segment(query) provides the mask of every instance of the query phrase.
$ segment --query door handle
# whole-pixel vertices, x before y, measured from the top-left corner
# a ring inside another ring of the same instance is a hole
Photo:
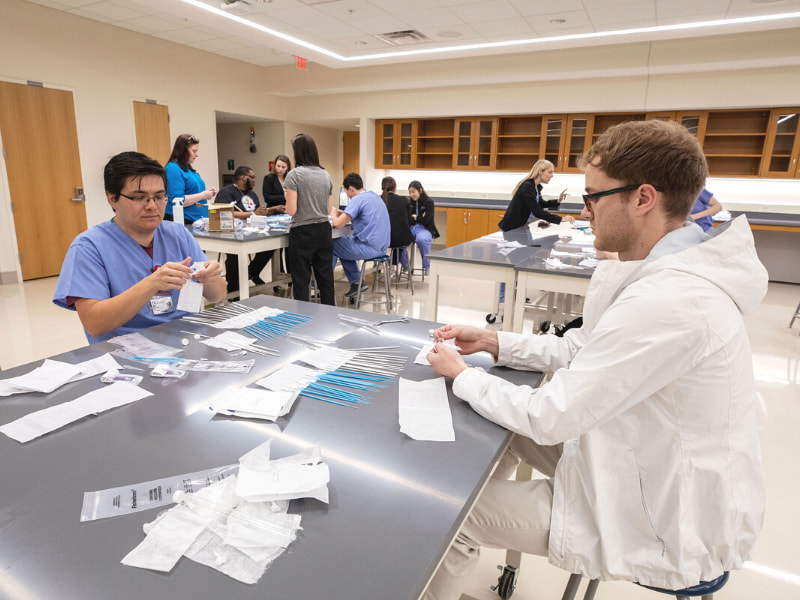
[[[85,202],[85,198],[84,191],[82,187],[78,187],[74,188],[75,192],[75,196],[70,199],[74,202]]]

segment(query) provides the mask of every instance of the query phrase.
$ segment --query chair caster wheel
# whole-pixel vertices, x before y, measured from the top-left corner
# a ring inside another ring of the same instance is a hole
[[[508,565],[502,566],[498,565],[497,568],[502,571],[496,586],[490,586],[492,590],[497,592],[500,597],[504,600],[506,600],[511,597],[515,589],[518,576],[518,568]]]
[[[497,318],[497,314],[495,313],[490,313],[486,315],[486,322],[490,324],[494,324],[496,322]]]

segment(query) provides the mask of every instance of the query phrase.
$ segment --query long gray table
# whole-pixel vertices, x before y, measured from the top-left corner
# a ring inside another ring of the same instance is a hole
[[[493,282],[495,286],[493,312],[497,314],[499,307],[499,283],[505,283],[503,331],[521,332],[525,307],[525,288],[532,288],[548,292],[585,296],[594,269],[577,266],[577,259],[564,259],[576,263],[567,269],[558,269],[547,266],[545,261],[559,244],[558,234],[533,237],[527,225],[507,232],[501,232],[504,240],[517,242],[523,246],[506,253],[497,247],[498,238],[487,236],[439,251],[431,254],[431,274],[428,304],[428,318],[434,320],[438,319],[438,301],[440,278],[446,276],[461,277]],[[522,291],[515,294],[508,291],[518,289]]]
[[[206,406],[223,389],[250,384],[275,367],[294,361],[307,349],[282,338],[269,344],[282,353],[276,358],[258,356],[251,374],[190,373],[186,379],[169,383],[146,376],[141,385],[155,395],[82,421],[22,445],[0,434],[0,598],[191,598],[371,600],[411,599],[419,597],[509,440],[509,432],[480,417],[449,391],[456,436],[455,443],[414,441],[399,432],[396,385],[375,396],[372,404],[354,410],[299,397],[291,413],[278,421],[279,431],[270,423],[213,416]],[[271,438],[273,459],[287,456],[318,443],[331,474],[329,506],[314,500],[292,501],[290,511],[302,515],[302,529],[296,542],[269,567],[259,583],[251,587],[183,558],[169,575],[122,566],[119,561],[143,539],[142,525],[155,518],[155,510],[93,522],[79,522],[83,493],[235,463],[241,455]],[[435,324],[423,321],[383,325],[380,336],[341,323],[336,316],[343,312],[378,321],[385,316],[259,295],[245,302],[253,306],[266,304],[315,317],[296,332],[338,342],[339,347],[399,345],[410,360],[402,376],[416,380],[431,378],[430,368],[410,363]],[[4,424],[36,410],[73,399],[104,384],[93,378],[67,385],[48,395],[33,393],[0,399],[0,423]],[[178,347],[183,330],[214,334],[212,328],[178,321],[143,331],[148,339]],[[117,347],[104,341],[53,358],[79,363]],[[191,358],[228,359],[228,353],[191,341],[183,355]],[[539,385],[540,374],[496,368],[491,370],[512,381]],[[3,372],[3,378],[28,372],[35,363]],[[470,357],[472,364],[492,368],[487,356]]]
[[[259,252],[279,249],[288,247],[289,241],[288,231],[274,231],[266,230],[262,232],[201,232],[195,231],[190,229],[205,253],[214,252],[237,255],[238,263],[239,295],[241,299],[249,299],[248,271],[249,255]],[[332,235],[333,239],[353,234],[352,224],[339,229],[333,228]],[[271,261],[272,267],[272,281],[277,281],[279,274],[279,261],[275,259]]]

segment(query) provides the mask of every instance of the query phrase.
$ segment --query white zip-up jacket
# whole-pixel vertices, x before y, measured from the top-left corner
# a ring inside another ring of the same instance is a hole
[[[599,263],[586,296],[582,328],[569,331],[564,338],[500,333],[498,363],[520,369],[555,371],[551,381],[539,389],[515,385],[470,367],[455,379],[453,390],[483,416],[542,445],[565,444],[555,475],[549,547],[549,562],[563,569],[590,578],[627,580],[669,589],[682,589],[741,567],[750,554],[762,523],[765,501],[756,416],[757,402],[749,343],[741,314],[754,311],[766,292],[768,274],[757,258],[749,225],[743,216],[712,232],[711,239],[675,253],[640,261]]]

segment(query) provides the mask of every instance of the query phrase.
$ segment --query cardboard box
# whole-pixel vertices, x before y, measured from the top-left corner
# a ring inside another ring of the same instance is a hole
[[[234,204],[211,204],[209,207],[209,231],[233,232],[235,228],[234,225]]]

